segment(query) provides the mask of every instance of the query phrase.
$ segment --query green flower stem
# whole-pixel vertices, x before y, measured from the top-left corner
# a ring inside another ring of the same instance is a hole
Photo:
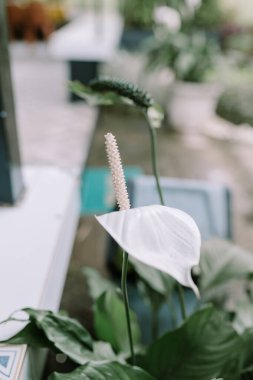
[[[160,184],[159,176],[157,166],[157,158],[156,160],[157,154],[157,142],[156,133],[155,129],[150,126],[149,126],[151,145],[151,151],[152,163],[153,173],[155,178],[157,190],[159,197],[161,205],[164,205],[164,200],[162,190]]]
[[[152,163],[153,173],[155,178],[157,190],[159,197],[161,205],[164,205],[164,199],[161,187],[160,182],[157,166],[157,145],[156,130],[150,125],[146,112],[144,111],[143,113],[146,121],[148,125],[150,133],[151,147],[151,151]],[[180,284],[178,284],[179,297],[180,301],[181,312],[184,319],[186,318],[186,308],[184,298],[184,291]]]
[[[132,365],[135,365],[135,358],[133,341],[131,327],[130,316],[129,305],[127,289],[127,279],[128,259],[128,255],[124,250],[123,252],[123,258],[122,271],[121,282],[121,286],[123,297],[125,308],[126,317],[128,334],[129,338],[129,341],[131,356]]]
[[[186,312],[185,302],[184,295],[184,291],[182,286],[178,283],[177,285],[178,289],[179,299],[181,310],[183,320],[186,320],[187,317]]]
[[[158,307],[152,307],[152,341],[155,341],[158,337],[158,324],[159,326],[158,313],[159,309],[156,308]]]

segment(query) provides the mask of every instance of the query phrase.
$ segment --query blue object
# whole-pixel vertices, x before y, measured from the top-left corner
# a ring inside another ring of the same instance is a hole
[[[4,367],[5,368],[7,368],[10,357],[8,356],[0,356],[0,365]]]
[[[152,341],[152,310],[150,306],[145,302],[143,298],[139,293],[137,288],[135,284],[130,282],[128,285],[128,291],[130,307],[133,309],[136,314],[139,324],[141,332],[141,339],[143,344],[150,344]],[[173,291],[171,299],[167,304],[163,304],[160,309],[158,315],[158,336],[162,336],[163,334],[176,328],[180,326],[183,321],[178,296],[178,291]],[[187,316],[191,315],[200,305],[193,292],[189,289],[184,289],[184,297],[186,305],[186,312]]]
[[[109,212],[113,210],[115,206],[115,200],[113,188],[110,171],[107,167],[88,167],[83,173],[81,179],[81,214],[85,215],[89,214],[104,213]],[[142,169],[139,167],[132,166],[134,167],[127,167],[124,169],[126,180],[128,181],[133,178],[142,174]]]
[[[211,182],[195,180],[166,178],[161,178],[161,185],[164,197],[164,201],[166,206],[178,208],[192,216],[199,228],[203,241],[213,237],[217,237],[225,239],[232,239],[231,204],[231,193],[227,186]],[[133,207],[138,207],[153,204],[161,204],[158,197],[154,177],[150,176],[141,175],[129,180],[129,190],[131,203]]]

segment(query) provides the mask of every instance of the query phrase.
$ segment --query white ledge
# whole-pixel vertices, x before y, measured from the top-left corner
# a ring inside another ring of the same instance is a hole
[[[0,288],[3,294],[0,311],[0,320],[4,320],[15,310],[27,307],[58,310],[65,279],[80,212],[79,195],[79,182],[76,176],[60,169],[45,167],[36,167],[24,169],[25,180],[27,188],[22,201],[14,207],[0,207],[0,229],[1,233],[0,246]],[[23,346],[15,346],[16,354],[11,373],[5,374],[6,369],[3,357],[6,347],[0,347],[0,359],[2,356],[2,368],[0,360],[0,380],[12,380],[16,379],[17,368],[20,364],[20,358],[25,350]],[[14,334],[23,327],[20,323],[10,322],[0,326],[0,340],[6,339]]]

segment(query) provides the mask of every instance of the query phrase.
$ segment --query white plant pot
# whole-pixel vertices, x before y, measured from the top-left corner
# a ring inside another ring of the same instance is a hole
[[[218,97],[221,91],[221,87],[216,84],[176,82],[171,86],[169,100],[167,108],[168,116],[172,126],[177,129],[185,131],[199,130],[204,128],[206,123],[212,118],[215,112]]]

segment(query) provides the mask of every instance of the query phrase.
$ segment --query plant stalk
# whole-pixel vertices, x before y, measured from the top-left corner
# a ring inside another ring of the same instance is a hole
[[[165,205],[164,200],[163,193],[161,188],[159,176],[157,166],[157,143],[156,130],[150,125],[149,121],[145,112],[144,113],[145,119],[148,125],[150,134],[151,146],[151,151],[152,163],[153,173],[155,178],[157,190],[161,205]],[[186,318],[186,309],[184,297],[184,291],[181,285],[179,283],[178,286],[179,296],[180,302],[181,312],[184,319]]]
[[[159,322],[158,317],[158,311],[156,307],[153,307],[152,310],[152,341],[155,341],[158,337],[158,326]]]
[[[133,340],[132,335],[131,324],[130,319],[129,304],[127,289],[127,279],[128,259],[128,255],[124,250],[123,252],[123,258],[122,271],[121,282],[121,286],[123,297],[125,308],[126,317],[127,325],[127,329],[128,333],[129,341],[131,356],[132,365],[135,365],[135,358]]]
[[[182,286],[179,283],[177,284],[178,290],[179,299],[181,310],[183,320],[186,320],[187,317],[186,312],[185,302],[184,295],[184,291]]]
[[[157,166],[157,158],[156,160],[157,154],[157,142],[156,133],[155,129],[150,126],[149,126],[151,145],[151,150],[152,164],[153,172],[155,179],[156,183],[157,191],[160,201],[161,205],[164,205],[164,200],[162,190],[160,185],[160,181]]]

